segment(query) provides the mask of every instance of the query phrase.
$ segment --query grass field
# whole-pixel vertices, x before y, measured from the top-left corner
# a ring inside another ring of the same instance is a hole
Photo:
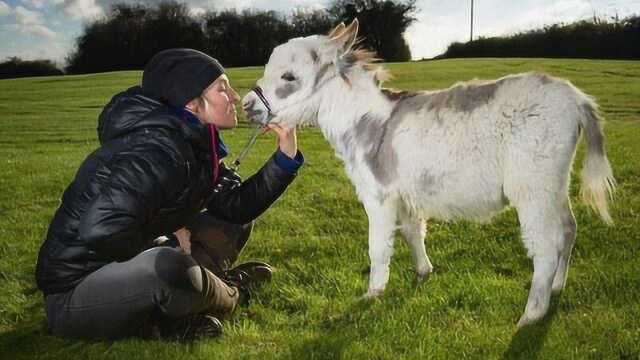
[[[411,256],[405,243],[397,240],[388,290],[380,299],[368,302],[359,299],[367,288],[367,220],[342,167],[317,129],[305,128],[300,131],[300,145],[307,162],[294,184],[281,200],[259,220],[243,259],[264,259],[278,268],[273,282],[256,295],[250,307],[240,309],[225,325],[224,336],[191,344],[133,340],[91,343],[69,341],[47,335],[41,295],[35,286],[34,273],[37,252],[63,191],[85,156],[97,147],[96,120],[101,109],[113,94],[140,81],[140,72],[124,72],[79,76],[0,80],[0,359],[39,358],[80,359],[92,358],[143,359],[320,359],[513,358],[640,359],[640,62],[616,61],[510,59],[476,60],[452,60],[388,65],[395,77],[388,85],[403,89],[431,89],[449,86],[457,81],[475,78],[485,79],[535,69],[568,79],[598,100],[606,120],[607,151],[619,185],[612,211],[616,226],[609,227],[577,200],[577,176],[573,179],[571,191],[578,225],[578,236],[565,292],[552,300],[551,312],[543,322],[517,332],[515,325],[526,303],[532,267],[519,238],[518,222],[513,210],[502,212],[491,224],[429,221],[428,252],[437,272],[424,285],[414,289]],[[240,172],[246,176],[259,167],[275,148],[273,137],[261,138]],[[261,73],[262,68],[229,69],[232,82],[244,95]],[[223,134],[232,150],[238,151],[250,135],[247,125]],[[573,174],[581,168],[585,147],[581,142]]]

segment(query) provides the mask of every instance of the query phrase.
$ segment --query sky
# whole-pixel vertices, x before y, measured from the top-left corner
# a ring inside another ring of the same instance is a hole
[[[62,65],[67,54],[73,50],[76,38],[82,33],[83,25],[104,15],[114,1],[110,0],[0,0],[0,60],[14,55],[26,59],[51,59]],[[640,0],[474,0],[474,38],[506,35],[561,22],[567,23],[596,16],[601,17],[611,17],[617,15],[621,18],[640,13]],[[470,16],[471,0],[417,0],[418,12],[415,16],[417,21],[409,27],[405,35],[414,59],[429,58],[443,53],[452,41],[468,41],[470,33]],[[239,10],[247,8],[282,11],[286,13],[298,8],[305,9],[320,9],[326,6],[328,0],[183,0],[195,14],[210,9],[223,9],[234,8]],[[146,0],[147,4],[158,0]]]

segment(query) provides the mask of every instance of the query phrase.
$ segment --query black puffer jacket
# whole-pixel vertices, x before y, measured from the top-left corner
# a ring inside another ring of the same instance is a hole
[[[127,260],[150,246],[156,237],[174,232],[205,207],[215,216],[236,223],[246,223],[256,218],[278,198],[295,176],[281,169],[272,158],[253,176],[232,190],[220,193],[213,192],[209,144],[210,136],[205,126],[189,124],[181,120],[173,110],[141,94],[138,86],[115,96],[100,115],[98,131],[101,147],[89,155],[81,165],[73,181],[65,191],[60,205],[50,225],[46,239],[39,252],[36,276],[38,287],[46,294],[64,292],[74,288],[85,276],[110,262]]]

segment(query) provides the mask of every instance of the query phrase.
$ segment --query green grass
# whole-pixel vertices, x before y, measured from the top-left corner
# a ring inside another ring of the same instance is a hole
[[[98,112],[114,93],[139,82],[140,72],[123,72],[92,75],[2,80],[0,86],[0,359],[34,358],[147,358],[156,360],[181,358],[224,359],[263,358],[267,359],[528,358],[638,359],[640,355],[640,236],[640,62],[524,59],[480,59],[388,64],[395,77],[388,85],[404,89],[431,89],[449,86],[457,81],[478,78],[487,79],[521,71],[540,70],[568,79],[598,100],[606,119],[607,150],[619,185],[612,211],[617,226],[609,228],[577,200],[577,180],[573,179],[571,191],[579,229],[566,291],[554,300],[549,316],[537,325],[518,332],[515,326],[526,301],[532,268],[519,237],[517,218],[513,209],[502,213],[490,224],[429,221],[428,252],[437,271],[421,288],[414,288],[411,257],[406,244],[397,240],[389,287],[382,298],[369,302],[358,299],[367,288],[367,220],[341,165],[317,129],[303,128],[298,136],[307,161],[297,180],[277,204],[259,219],[243,259],[264,259],[278,268],[273,282],[256,295],[251,307],[241,309],[225,324],[224,336],[189,344],[131,339],[112,343],[93,343],[70,341],[47,335],[41,296],[34,283],[34,268],[38,249],[63,191],[85,156],[98,145],[95,131]],[[258,168],[274,149],[274,138],[262,137],[240,171],[246,176]],[[244,94],[261,74],[262,68],[229,69],[231,81]],[[230,147],[237,152],[250,135],[247,125],[223,134]],[[580,145],[574,173],[581,167],[584,144]]]

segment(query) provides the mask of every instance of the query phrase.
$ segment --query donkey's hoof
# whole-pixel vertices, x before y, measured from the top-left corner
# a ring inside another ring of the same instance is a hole
[[[517,324],[517,328],[520,329],[527,326],[532,325],[538,321],[542,318],[542,316],[532,317],[526,315],[528,314],[523,314]]]
[[[377,298],[381,296],[384,290],[376,289],[378,290],[373,290],[369,289],[361,298],[364,300],[369,300]]]

